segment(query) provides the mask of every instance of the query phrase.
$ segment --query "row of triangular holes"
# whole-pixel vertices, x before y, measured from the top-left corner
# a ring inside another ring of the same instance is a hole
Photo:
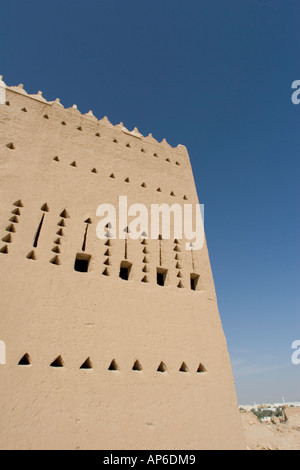
[[[76,168],[77,166],[77,165],[76,161],[74,161],[69,165]],[[97,174],[98,172],[96,168],[94,168],[90,171]],[[53,160],[58,162],[60,161],[58,157],[56,155]],[[124,181],[127,183],[130,183],[130,180],[128,176]],[[142,183],[141,186],[141,187],[146,188],[148,188],[147,187],[146,183]],[[116,179],[115,175],[112,173],[109,178]],[[169,194],[174,197],[175,197],[175,195],[173,191]],[[162,192],[161,188],[159,188],[158,187],[157,192]],[[188,200],[186,196],[183,197],[184,200]]]
[[[60,237],[64,235],[62,227],[66,227],[65,219],[71,218],[67,210],[65,208],[61,213],[60,215],[61,219],[58,223],[58,227],[60,227],[56,234]],[[62,239],[58,238],[54,241],[55,246],[52,248],[52,252],[60,254],[60,250],[59,245],[61,245],[61,240]],[[61,265],[60,257],[56,255],[53,259],[50,260],[50,263],[56,265]]]
[[[102,275],[106,276],[110,276],[110,273],[108,269],[109,268],[105,268],[103,272],[102,271]],[[150,282],[146,274],[141,280],[141,282],[145,283],[149,283]],[[179,288],[184,288],[182,281],[179,281],[178,285],[176,286]],[[148,269],[146,265],[145,265],[143,269],[143,272],[148,272]],[[109,260],[108,260],[103,264],[109,265]]]
[[[146,152],[143,147],[142,149],[139,150],[143,153],[147,153]],[[127,148],[131,148],[130,144],[129,143],[127,144],[126,145]],[[114,144],[115,143],[118,143],[117,139],[113,139]],[[165,160],[170,163],[171,163],[170,159],[168,158],[165,159]],[[157,153],[154,153],[153,156],[158,158],[158,157]],[[180,166],[180,164],[177,160],[176,163],[176,165]]]
[[[141,270],[145,273],[149,272],[149,268],[147,267],[147,263],[150,263],[146,255],[145,257],[143,259],[143,263],[145,263],[143,269]],[[143,254],[147,255],[148,254],[150,253],[146,246],[144,246],[145,245],[149,244],[147,243],[149,242],[145,239],[143,239],[141,243],[141,244],[145,247],[143,249]],[[141,282],[145,283],[149,283],[149,281],[147,275],[146,275],[142,278]]]
[[[174,251],[176,252],[175,259],[176,261],[177,259],[177,252],[181,252],[181,249],[179,247],[179,243],[177,239],[174,240],[175,246]],[[178,269],[177,277],[180,278],[182,278],[182,275],[180,269],[180,265],[177,261],[176,265],[176,269]],[[180,280],[177,286],[179,288],[184,288],[184,285],[183,285],[181,280]]]
[[[10,220],[12,224],[7,227],[6,231],[11,232],[1,240],[7,243],[12,243],[12,238],[11,234],[16,232],[15,228],[13,224],[14,223],[19,223],[18,217],[16,217],[21,215],[19,207],[20,208],[24,207],[22,202],[23,201],[19,200],[12,204],[18,208],[12,211],[13,216]],[[65,208],[60,215],[61,219],[71,218]],[[37,258],[34,250],[32,250],[27,256],[28,259],[36,260]],[[51,212],[47,203],[46,203],[42,205],[41,210],[44,212]],[[0,253],[8,254],[8,249],[7,245],[0,248]],[[65,227],[64,219],[58,223],[58,226]],[[56,258],[50,261],[54,264],[60,264]],[[59,235],[63,235],[62,229],[58,229],[60,230],[56,233]],[[54,248],[52,251],[56,250]]]
[[[65,227],[65,223],[63,219],[71,218],[70,217],[66,209],[64,209],[60,215],[62,219],[57,225],[60,227]],[[51,250],[55,253],[60,253],[59,247],[57,246],[61,243],[59,237],[55,242],[55,247]],[[33,260],[37,260],[37,256],[34,250],[33,250],[28,253],[27,258],[28,259]],[[60,260],[58,256],[56,256],[52,259],[51,259],[50,263],[55,265],[59,265],[61,264]],[[50,212],[49,206],[46,202],[41,208],[42,211],[46,212]],[[62,228],[60,228],[56,234],[63,237],[63,233]]]
[[[48,114],[46,114],[42,116],[44,117],[42,118],[48,119],[50,119],[49,118]],[[78,125],[77,130],[81,131],[83,130],[81,126],[79,126]],[[94,134],[96,135],[94,136],[100,137],[100,133],[98,132]],[[127,148],[131,148],[131,146],[128,142],[126,145]],[[118,143],[117,139],[114,138],[113,141],[114,143]],[[143,148],[139,150],[143,153],[145,153],[145,152],[144,148]],[[27,110],[26,108],[22,108],[22,111],[27,112]],[[66,122],[64,121],[61,122],[62,125],[66,125]],[[168,158],[167,157],[166,161],[171,163],[170,159]],[[153,155],[154,157],[158,157],[158,156],[155,152]],[[176,163],[176,165],[180,166],[180,164],[177,160]]]
[[[8,148],[13,149],[15,148],[13,144],[11,143],[7,144],[7,146]],[[48,114],[44,114],[43,117],[43,118],[48,119],[50,119],[49,118]],[[81,131],[83,130],[81,126],[79,126],[78,125],[77,130]],[[94,136],[100,137],[100,133],[98,132],[94,134],[96,135]],[[24,112],[28,112],[26,108],[22,108],[23,113]],[[63,125],[67,125],[65,121],[61,121],[62,126]],[[114,143],[118,143],[117,139],[114,138],[113,141]],[[143,148],[139,150],[143,153],[145,153],[145,152],[144,148]],[[171,163],[170,159],[166,157],[166,161],[170,163]],[[131,148],[130,144],[126,144],[127,149],[128,148]],[[175,165],[180,166],[180,164],[177,160]],[[155,152],[153,155],[153,156],[158,158],[158,156]],[[59,157],[54,157],[57,158]],[[60,160],[55,160],[58,161]],[[9,103],[8,101],[7,103]]]
[[[43,114],[43,118],[48,119],[49,119],[49,117],[46,113],[44,116]],[[81,126],[79,126],[78,125],[77,130],[81,131],[83,130]],[[96,135],[94,136],[100,137],[100,133],[98,132],[94,134]],[[127,148],[131,148],[131,146],[129,143],[125,145]],[[117,139],[114,138],[113,141],[114,143],[118,143]],[[145,151],[143,147],[140,151],[143,153],[145,153]],[[61,122],[62,125],[66,125],[66,122],[64,121]],[[171,163],[170,159],[168,158],[167,157],[166,161]],[[27,109],[25,108],[23,108],[22,111],[27,112]],[[154,157],[158,157],[158,156],[155,152],[153,155]],[[176,165],[180,166],[180,164],[177,160],[176,163]]]
[[[64,362],[61,356],[58,356],[50,365],[51,367],[60,368],[64,368]],[[30,357],[27,352],[21,359],[18,364],[22,366],[27,366],[31,365],[31,361]],[[80,369],[93,369],[93,365],[91,359],[87,358],[85,362],[81,365]],[[111,363],[107,370],[114,371],[119,371],[120,369],[118,365],[114,359]],[[142,371],[143,369],[141,364],[137,359],[132,368],[133,371]],[[157,370],[159,372],[167,372],[167,368],[164,362],[161,362]],[[181,372],[189,372],[189,369],[184,361],[179,370]],[[202,364],[200,364],[197,370],[198,373],[202,373],[206,371],[206,370]]]
[[[146,255],[143,259],[144,267],[143,266],[142,272],[146,273],[150,271],[149,270],[147,266],[148,262],[149,264],[149,260]],[[182,252],[181,251],[178,245],[179,243],[177,239],[175,239],[174,242],[176,245],[174,249],[174,251],[178,252]],[[110,276],[109,270],[106,267],[102,274],[105,276]],[[146,275],[140,280],[142,281],[140,282],[149,283],[149,281],[147,275]],[[180,280],[177,286],[179,288],[185,288]],[[108,257],[107,259],[104,263],[105,265],[110,266],[110,261]],[[143,252],[145,254],[149,254],[149,252],[146,247],[144,247]],[[107,249],[104,255],[109,257],[110,253],[109,249]],[[144,239],[141,243],[142,245],[146,245],[148,243],[146,239]],[[176,267],[176,269],[181,269],[181,265],[177,262]],[[110,246],[110,240],[108,239],[105,244],[106,246]],[[175,259],[176,260],[180,259],[179,258],[176,252]],[[177,276],[178,277],[182,277],[180,270]],[[128,232],[128,229],[123,230]]]
[[[168,158],[166,158],[165,161],[169,163],[171,163],[171,160]],[[82,127],[80,126],[76,128],[78,129],[76,130],[82,131]],[[143,153],[147,153],[146,152],[143,147],[140,151]],[[158,158],[157,152],[152,155],[157,158]],[[180,166],[180,163],[177,161],[174,163],[178,166]],[[44,115],[43,117],[47,119],[49,119],[48,115]],[[115,143],[118,143],[117,139],[113,139],[114,144]],[[128,148],[131,148],[130,144],[126,144],[127,149]],[[100,137],[100,133],[96,133],[95,136]],[[62,121],[61,124],[66,125],[65,121]],[[58,157],[54,157],[57,159],[58,159]],[[55,160],[58,161],[60,160]]]
[[[6,228],[6,232],[10,232],[2,238],[2,241],[6,243],[12,243],[13,239],[11,233],[16,233],[16,229],[15,228],[14,223],[19,223],[18,215],[19,216],[21,215],[20,208],[23,208],[24,206],[21,200],[17,200],[13,205],[17,208],[11,212],[13,215],[10,219],[11,224]],[[8,247],[9,246],[5,245],[4,246],[0,248],[0,253],[4,254],[8,254]]]
[[[149,262],[148,258],[145,256],[143,260],[143,264],[144,262],[145,264],[142,271],[146,273],[147,272],[149,272],[147,265]],[[178,252],[182,252],[181,251],[178,245],[180,244],[176,238],[174,241],[175,245],[174,251]],[[148,283],[149,283],[149,281],[146,275],[142,278],[141,282]],[[185,288],[180,280],[177,286],[179,288]],[[143,250],[144,255],[149,253],[146,247]],[[176,268],[176,269],[180,269],[181,267],[179,263],[177,261]],[[181,278],[182,276],[181,272],[179,271],[177,275],[177,277]],[[148,244],[147,243],[147,240],[143,240],[141,243],[144,245]],[[178,258],[177,253],[175,256],[176,261]]]

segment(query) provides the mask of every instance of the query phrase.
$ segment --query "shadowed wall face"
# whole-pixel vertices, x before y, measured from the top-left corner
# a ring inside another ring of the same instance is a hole
[[[151,204],[198,203],[190,162],[185,146],[171,148],[165,141],[158,143],[151,135],[145,138],[136,129],[130,132],[121,125],[115,127],[105,118],[99,121],[90,113],[82,116],[76,108],[65,109],[57,102],[49,103],[40,95],[28,95],[21,87],[7,87],[5,103],[0,106],[0,131],[1,198],[0,202],[1,312],[2,335],[7,347],[7,362],[1,368],[0,389],[3,407],[0,435],[1,448],[110,449],[156,449],[243,448],[244,444],[229,357],[219,315],[206,244],[201,251],[185,251],[185,240],[137,239],[112,240],[108,226],[106,240],[99,240],[96,235],[96,208],[103,203],[118,205],[119,195],[127,195],[129,204],[139,202],[150,208]]]

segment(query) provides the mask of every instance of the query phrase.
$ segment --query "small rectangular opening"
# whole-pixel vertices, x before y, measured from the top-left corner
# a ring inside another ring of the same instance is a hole
[[[119,277],[123,280],[124,280],[128,281],[129,279],[130,274],[131,270],[132,264],[127,261],[123,261],[122,263],[121,261]]]
[[[168,272],[167,269],[159,268],[157,268],[157,284],[160,286],[165,286],[166,283],[167,273]]]
[[[198,287],[200,277],[199,275],[192,273],[191,272],[190,279],[190,284],[191,290],[195,290],[194,291],[198,290],[197,285]]]
[[[74,267],[75,271],[84,273],[88,272],[90,261],[92,256],[84,253],[78,253],[76,256],[75,263]]]

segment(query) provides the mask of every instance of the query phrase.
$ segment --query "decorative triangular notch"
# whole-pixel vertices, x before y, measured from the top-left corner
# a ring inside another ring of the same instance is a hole
[[[181,281],[180,281],[177,286],[179,288],[184,288],[184,287]]]
[[[97,174],[98,172],[96,168],[93,168],[91,171],[92,173]]]
[[[136,360],[132,368],[133,371],[139,371],[139,372],[143,370],[141,363],[137,360]]]
[[[55,256],[50,262],[51,264],[56,265],[61,265],[61,264],[60,260],[58,256]]]
[[[65,219],[67,218],[71,218],[70,217],[66,209],[65,209],[61,212],[60,217]]]
[[[6,244],[5,246],[4,246],[0,249],[0,253],[4,254],[8,254],[8,248]]]
[[[189,370],[186,364],[184,363],[186,362],[183,362],[179,370],[181,372],[189,372]]]
[[[110,276],[110,274],[107,268],[105,268],[105,269],[102,273],[102,275],[106,276]]]
[[[13,143],[9,143],[5,145],[7,146],[7,148],[11,149],[15,149],[15,145]]]
[[[144,276],[142,280],[140,281],[144,283],[149,283],[149,281],[147,277],[148,276]]]
[[[20,210],[21,209],[17,208],[15,209],[11,212],[12,214],[20,216],[21,214]]]
[[[167,372],[167,368],[164,362],[161,362],[157,370],[159,372],[163,373]]]
[[[11,235],[10,233],[8,234],[2,238],[2,241],[6,243],[12,243],[13,240]]]
[[[115,175],[112,173],[110,176],[110,178],[115,179]]]
[[[42,205],[41,210],[44,212],[49,212],[50,211],[49,207],[47,203],[46,203]]]
[[[61,356],[58,356],[50,365],[50,367],[57,368],[63,368],[64,366],[64,362]]]
[[[14,233],[16,232],[15,228],[13,224],[9,225],[6,229],[7,232]]]
[[[19,201],[16,201],[13,205],[17,207],[21,207],[20,208],[24,207],[24,206],[21,200],[17,200]]]
[[[77,167],[77,165],[76,161],[73,161],[70,165],[70,166],[75,167]]]
[[[88,357],[85,362],[81,365],[80,369],[89,370],[93,369],[93,365],[91,361],[90,357]]]
[[[118,371],[120,370],[118,365],[115,360],[116,359],[113,359],[108,369],[110,371]]]
[[[18,363],[18,365],[23,366],[29,366],[31,365],[31,361],[30,357],[28,353],[26,353],[20,360]]]
[[[203,364],[201,362],[197,370],[197,373],[202,373],[206,372],[206,370]]]
[[[34,250],[32,251],[30,251],[27,256],[27,259],[33,260],[37,260],[37,258]]]
[[[54,161],[59,162],[61,161],[59,159],[58,156],[55,156],[53,159]]]

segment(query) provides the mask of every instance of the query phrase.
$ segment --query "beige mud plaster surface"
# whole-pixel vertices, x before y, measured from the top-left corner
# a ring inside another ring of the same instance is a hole
[[[184,240],[148,240],[146,245],[129,239],[126,248],[124,240],[101,241],[96,236],[96,207],[102,203],[118,204],[119,195],[128,195],[128,204],[139,202],[150,208],[151,203],[197,203],[198,199],[188,154],[184,145],[173,148],[165,141],[158,142],[150,135],[144,138],[137,129],[131,132],[122,125],[114,126],[105,118],[98,120],[90,113],[83,115],[74,107],[65,110],[58,100],[48,103],[41,94],[29,95],[20,87],[7,87],[5,104],[0,105],[0,202],[1,338],[7,345],[7,364],[0,367],[1,420],[0,425],[0,448],[5,449],[224,449],[245,447],[230,361],[219,314],[207,247],[193,253],[184,249]],[[131,266],[128,282],[119,278],[120,264],[126,260]],[[157,268],[167,270],[165,286],[157,285]],[[75,257],[89,267],[87,272],[74,271]],[[191,274],[199,276],[195,291],[191,289]],[[138,360],[142,370],[132,370]]]

